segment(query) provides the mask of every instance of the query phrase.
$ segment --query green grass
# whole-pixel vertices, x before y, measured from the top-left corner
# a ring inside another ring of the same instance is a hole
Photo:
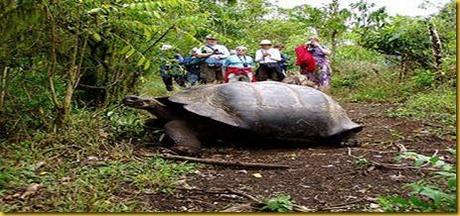
[[[403,103],[397,108],[389,111],[389,115],[395,117],[407,117],[413,119],[426,121],[431,122],[437,122],[442,124],[454,126],[456,122],[456,94],[455,89],[445,88],[442,88],[434,90],[425,92],[418,93],[410,97]]]
[[[345,72],[332,76],[332,86],[331,93],[345,101],[360,102],[358,101],[367,102],[397,102],[403,100],[414,91],[412,83],[398,82],[397,75],[396,73],[389,71],[379,72],[383,74],[376,74],[373,72],[368,71],[364,72],[351,71],[349,72]]]
[[[40,184],[41,188],[35,193],[27,197],[23,200],[17,197],[0,202],[0,212],[19,211],[96,211],[153,211],[150,203],[143,200],[142,195],[149,193],[170,193],[184,175],[196,169],[195,164],[169,162],[159,158],[148,158],[135,156],[134,152],[139,146],[131,141],[137,139],[142,139],[143,126],[140,124],[142,116],[123,108],[112,108],[110,111],[102,110],[98,112],[81,112],[74,115],[69,125],[55,133],[38,132],[32,139],[19,142],[4,141],[0,143],[0,153],[2,157],[0,161],[0,199],[17,194],[22,195],[28,186],[35,183]]]

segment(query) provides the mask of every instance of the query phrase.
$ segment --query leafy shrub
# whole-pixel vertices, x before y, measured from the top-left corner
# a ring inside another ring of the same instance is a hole
[[[379,53],[373,50],[364,48],[364,47],[354,44],[352,45],[346,45],[337,47],[336,53],[334,55],[334,62],[343,62],[347,61],[354,62],[367,62],[377,64],[384,64],[385,60],[385,57]]]
[[[365,75],[354,72],[353,72],[349,74],[345,74],[341,76],[333,76],[331,80],[332,87],[333,86],[337,88],[344,88],[342,87],[350,88],[354,88],[360,85],[362,85],[362,78],[366,76]]]
[[[435,84],[436,77],[434,73],[433,72],[429,70],[424,70],[420,69],[415,71],[415,75],[412,77],[412,81],[414,84],[416,88],[420,88],[423,89],[431,87]]]
[[[416,166],[423,166],[430,165],[435,168],[439,169],[433,176],[434,179],[440,181],[441,186],[435,186],[423,180],[406,185],[411,191],[409,194],[408,198],[398,196],[380,197],[378,200],[381,206],[387,211],[408,211],[431,212],[435,211],[450,212],[455,212],[457,204],[456,189],[456,168],[450,164],[447,163],[437,156],[428,156],[422,155],[412,152],[406,152],[397,158],[398,160],[405,159],[409,159],[414,160]],[[455,150],[451,150],[452,155],[455,156]]]
[[[144,135],[144,131],[143,127],[144,121],[141,115],[138,111],[123,107],[115,107],[110,109],[106,112],[106,116],[109,122],[109,126],[111,130],[113,136],[118,138],[136,137]]]
[[[457,69],[456,65],[457,65],[456,55],[450,55],[443,58],[443,61],[441,65],[441,73],[445,75],[446,81],[449,82],[450,86],[455,87],[456,87],[456,83]],[[456,41],[457,40],[453,40],[454,44]]]
[[[265,204],[262,208],[262,210],[276,212],[287,212],[292,211],[293,207],[293,202],[290,196],[288,195],[278,195],[278,196],[267,199],[264,203]]]

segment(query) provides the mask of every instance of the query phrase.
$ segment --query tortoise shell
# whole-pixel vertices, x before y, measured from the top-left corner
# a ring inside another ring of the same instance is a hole
[[[359,131],[363,127],[350,120],[343,108],[329,96],[320,91],[310,87],[286,84],[281,82],[265,81],[263,82],[235,82],[217,85],[205,85],[189,89],[169,97],[170,102],[182,104],[185,109],[193,113],[236,127],[250,130],[264,136],[279,139],[296,141],[316,137],[330,137],[350,131]]]

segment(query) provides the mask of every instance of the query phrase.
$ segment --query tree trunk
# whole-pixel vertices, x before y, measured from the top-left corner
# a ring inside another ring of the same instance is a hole
[[[7,81],[6,83],[8,71],[8,66],[5,66],[4,70],[3,70],[1,75],[0,78],[0,82],[1,86],[0,91],[0,113],[3,113],[4,109],[4,104],[6,92],[7,86]]]
[[[406,58],[405,55],[402,55],[401,58],[401,68],[398,79],[399,83],[400,81],[401,83],[404,78],[407,70]]]
[[[335,30],[333,30],[331,37],[331,43],[332,45],[331,50],[333,56],[336,50],[337,44],[337,36],[338,32]]]
[[[60,123],[64,123],[68,120],[72,106],[72,100],[76,84],[78,79],[79,79],[78,72],[77,57],[78,53],[79,41],[79,37],[78,33],[75,37],[75,45],[71,59],[70,66],[68,70],[67,76],[66,89],[63,105],[62,110],[62,114]]]
[[[441,70],[442,58],[442,46],[440,38],[436,28],[435,27],[430,21],[428,24],[428,27],[429,33],[431,40],[433,57],[435,65],[435,68],[438,73],[441,77],[445,75],[443,73]]]
[[[55,88],[54,80],[54,76],[56,68],[57,61],[56,52],[57,39],[56,34],[56,24],[53,16],[48,6],[45,6],[45,9],[50,26],[51,44],[51,49],[50,54],[51,58],[51,62],[49,66],[47,75],[51,96],[51,98],[56,110],[57,110],[61,107],[60,106]],[[50,4],[53,4],[53,1],[50,1]]]

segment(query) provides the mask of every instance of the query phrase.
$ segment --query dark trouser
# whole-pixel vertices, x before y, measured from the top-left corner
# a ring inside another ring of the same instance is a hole
[[[172,91],[173,89],[173,79],[179,86],[184,87],[185,87],[185,78],[184,76],[174,75],[162,74],[162,79],[168,91]]]
[[[194,85],[198,83],[200,78],[200,74],[199,71],[195,72],[197,71],[189,71],[187,74],[187,82],[192,85]]]
[[[276,81],[282,81],[285,77],[282,71],[282,69],[278,63],[262,63],[256,72],[256,77],[258,81],[264,81],[268,79]]]
[[[209,67],[208,64],[204,63],[202,63],[200,69],[200,76],[204,83],[212,83],[216,81],[221,82],[225,81],[224,80],[222,72],[222,67],[220,66],[213,67]]]

